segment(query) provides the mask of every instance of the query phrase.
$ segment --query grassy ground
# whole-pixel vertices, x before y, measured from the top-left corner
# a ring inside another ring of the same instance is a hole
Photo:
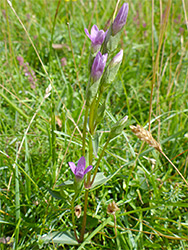
[[[0,243],[0,249],[78,249],[78,246],[71,246],[52,243],[41,245],[40,236],[53,232],[70,230],[72,224],[70,207],[66,202],[53,199],[48,190],[73,177],[68,165],[67,161],[75,161],[81,157],[81,138],[83,123],[85,89],[88,77],[87,65],[90,43],[84,32],[84,28],[96,24],[102,29],[107,28],[117,1],[61,1],[58,9],[58,1],[11,1],[15,11],[3,0],[0,4],[1,8],[0,17],[1,22],[0,45],[0,190],[0,238],[2,243],[9,236],[14,243],[6,244]],[[129,118],[129,124],[140,124],[148,130],[151,112],[151,131],[155,139],[161,143],[164,152],[174,163],[186,180],[188,176],[188,129],[188,70],[188,24],[186,20],[188,5],[183,1],[140,1],[129,1],[130,7],[126,26],[122,34],[119,47],[124,49],[124,58],[118,74],[107,95],[108,101],[106,114],[100,126],[100,152],[104,145],[109,129],[114,122],[127,114]],[[79,249],[164,249],[173,250],[188,249],[188,195],[186,183],[168,161],[158,152],[139,140],[127,126],[123,134],[110,142],[100,165],[100,171],[104,172],[108,180],[105,184],[90,192],[88,215],[93,216],[93,228],[87,228],[88,232],[96,232],[88,243]],[[105,227],[99,228],[110,216],[106,212],[108,204],[113,200],[118,204],[120,210],[117,214],[117,237],[111,238],[115,235],[113,216]],[[50,83],[54,86],[51,96],[45,98],[45,92]],[[83,193],[77,203],[83,205]],[[66,58],[66,65],[62,66],[62,58]],[[28,64],[23,66],[20,57]],[[77,224],[79,230],[80,224],[78,219]]]

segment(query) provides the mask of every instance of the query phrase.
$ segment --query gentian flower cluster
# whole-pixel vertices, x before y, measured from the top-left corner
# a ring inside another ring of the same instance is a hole
[[[106,37],[107,33],[109,33],[113,36],[114,36],[122,29],[126,22],[128,13],[129,6],[128,3],[124,3],[120,9],[115,19],[112,24],[110,29],[107,31],[99,30],[97,26],[95,24],[91,29],[91,34],[89,34],[88,29],[85,28],[85,32],[91,41],[91,48],[93,49],[92,53],[93,55],[93,52],[98,52],[96,56],[93,60],[91,70],[91,77],[93,81],[94,82],[98,80],[102,76],[106,63],[108,56],[106,52],[103,56],[101,52],[102,51],[99,51],[105,39],[106,44],[107,42],[108,44],[108,39],[110,39],[110,37]],[[121,50],[112,60],[109,66],[110,68],[115,67],[116,64],[120,64],[122,60],[123,56],[123,50]],[[110,45],[110,46],[113,50],[113,46]]]
[[[125,127],[128,116],[126,116],[122,119],[116,122],[111,128],[109,133],[108,133],[106,142],[103,146],[103,150],[99,150],[99,134],[97,128],[104,116],[106,108],[107,92],[119,69],[123,58],[123,52],[122,48],[114,57],[112,55],[117,47],[120,37],[120,32],[126,22],[129,7],[127,3],[124,3],[111,25],[107,31],[99,30],[95,24],[91,29],[90,34],[87,28],[84,32],[91,41],[91,46],[88,67],[89,65],[89,80],[86,89],[85,113],[83,126],[82,141],[82,157],[78,160],[77,167],[74,162],[68,162],[70,168],[74,175],[74,181],[68,181],[60,185],[60,191],[54,192],[50,190],[54,197],[65,199],[66,198],[71,200],[72,218],[72,222],[75,238],[78,243],[84,242],[84,237],[87,221],[88,190],[85,191],[83,217],[79,239],[77,235],[77,229],[75,217],[79,218],[83,212],[80,203],[74,208],[74,203],[82,199],[78,196],[83,187],[86,189],[91,189],[100,183],[105,183],[106,179],[103,173],[99,173],[98,170],[100,166],[100,162],[104,154],[108,143],[116,137],[120,135]],[[92,163],[95,154],[96,159],[95,168],[91,177],[91,171],[93,168],[92,164],[86,167],[86,161],[84,156],[86,152],[86,144],[87,146],[89,162]],[[114,201],[109,204],[107,212],[114,215],[119,209]],[[20,65],[24,66],[25,72],[27,74],[27,65],[23,62],[22,58],[19,57]],[[84,184],[83,185],[84,176],[89,172]],[[62,58],[61,62],[63,67],[66,61]],[[71,190],[74,190],[74,196],[70,195]],[[107,59],[111,59],[106,67]],[[67,192],[63,192],[65,188],[67,188]],[[88,135],[88,141],[86,139]]]
[[[91,29],[91,33],[89,33],[88,29],[84,29],[87,36],[91,41],[91,48],[89,61],[90,79],[87,86],[86,91],[86,104],[87,110],[86,114],[90,111],[89,117],[85,116],[85,125],[86,127],[88,117],[89,119],[89,131],[92,136],[95,134],[95,130],[99,121],[101,120],[104,114],[105,108],[105,102],[100,106],[99,104],[100,98],[104,92],[108,89],[111,83],[115,77],[118,71],[123,58],[123,50],[120,50],[111,60],[107,67],[106,66],[107,59],[109,56],[109,54],[113,52],[119,39],[119,36],[116,36],[126,23],[128,12],[129,7],[127,3],[124,3],[117,15],[111,26],[108,31],[99,30],[95,24]],[[93,167],[90,165],[85,170],[86,162],[83,155],[79,160],[77,166],[72,162],[68,163],[71,169],[75,176],[75,182],[78,183],[82,181],[84,177]],[[124,129],[127,118],[127,116],[121,120],[116,123],[111,129],[109,136],[110,139],[112,139],[121,133]]]

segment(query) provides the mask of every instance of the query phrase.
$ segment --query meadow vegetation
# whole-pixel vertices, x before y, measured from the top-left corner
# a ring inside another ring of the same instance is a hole
[[[104,148],[110,129],[114,123],[127,115],[128,119],[124,132],[109,142],[99,165],[99,171],[104,173],[105,181],[97,184],[89,193],[85,240],[77,245],[62,244],[61,237],[53,241],[43,237],[56,232],[73,232],[71,205],[68,200],[56,199],[55,190],[64,182],[74,177],[67,162],[77,162],[82,155],[82,137],[85,109],[85,93],[89,75],[88,68],[90,42],[84,31],[84,27],[90,29],[95,24],[101,29],[105,30],[109,28],[117,2],[113,0],[78,1],[49,1],[45,0],[25,1],[12,0],[12,5],[5,0],[0,2],[0,24],[1,28],[0,39],[0,89],[0,249],[102,249],[109,250],[113,249],[124,250],[128,249],[143,250],[157,249],[180,250],[188,249],[188,165],[188,23],[187,19],[188,5],[185,1],[162,0],[158,1],[136,0],[129,1],[129,11],[126,25],[123,29],[116,53],[123,49],[124,54],[122,63],[116,77],[103,98],[107,98],[105,115],[98,127],[97,138],[93,143],[95,159],[92,163],[94,168],[100,153]],[[156,141],[160,143],[163,151],[178,169],[181,175],[176,170],[162,154],[140,139],[131,131],[130,126],[137,124],[151,132]],[[74,204],[82,206],[81,217],[76,219],[76,229],[79,235],[83,215],[84,191],[82,191]],[[118,208],[115,216],[108,213],[109,205],[114,201]],[[120,1],[118,9],[125,3]]]

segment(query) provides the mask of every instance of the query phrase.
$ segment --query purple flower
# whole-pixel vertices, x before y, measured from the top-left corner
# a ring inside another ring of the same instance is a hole
[[[17,60],[18,60],[20,66],[23,66],[24,62],[24,61],[23,57],[19,56],[17,56]]]
[[[23,57],[19,56],[18,55],[17,59],[19,63],[19,64],[23,69],[25,76],[29,78],[28,79],[31,84],[31,88],[34,89],[36,88],[36,83],[37,79],[35,73],[31,68],[32,67],[30,67],[28,62],[24,63],[24,61]]]
[[[91,72],[91,77],[92,77],[94,82],[95,82],[102,76],[104,69],[107,60],[108,54],[106,54],[102,55],[100,51],[99,51],[96,56],[93,62]]]
[[[60,61],[61,61],[61,66],[63,67],[67,65],[67,60],[64,56]]]
[[[123,56],[123,51],[121,48],[120,52],[115,55],[110,63],[110,66],[114,67],[116,65],[122,62]]]
[[[126,22],[128,13],[129,7],[128,3],[124,3],[118,13],[112,25],[112,30],[113,36],[115,35],[122,29]]]
[[[76,163],[70,162],[68,162],[69,165],[71,169],[74,174],[77,181],[81,181],[84,177],[84,175],[90,171],[93,167],[91,165],[89,166],[85,169],[86,163],[84,156],[82,156],[78,161],[77,168],[75,164]]]
[[[92,25],[94,26],[91,29],[91,34],[89,34],[88,29],[84,28],[86,29],[84,29],[87,36],[88,36],[92,43],[92,47],[94,51],[95,52],[99,50],[105,38],[106,34],[103,30],[99,30],[97,26],[96,25]]]

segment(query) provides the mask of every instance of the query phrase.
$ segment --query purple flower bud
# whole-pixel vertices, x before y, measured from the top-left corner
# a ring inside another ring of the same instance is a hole
[[[76,163],[70,162],[68,162],[69,165],[73,173],[74,174],[77,181],[78,182],[82,181],[82,178],[83,180],[85,174],[89,172],[93,167],[91,165],[89,166],[85,169],[86,163],[84,156],[82,156],[78,161],[77,168],[75,164]]]
[[[23,66],[24,62],[24,61],[23,57],[19,56],[17,56],[17,60],[18,60],[20,66]]]
[[[128,3],[124,3],[118,13],[112,25],[112,30],[113,36],[115,35],[122,29],[126,22],[128,13],[129,7]]]
[[[67,65],[67,60],[64,56],[60,61],[61,61],[61,66],[63,67]]]
[[[91,77],[92,77],[94,82],[95,82],[102,76],[104,69],[107,60],[108,54],[106,54],[102,55],[100,51],[99,51],[96,56],[93,62],[92,68],[91,71]]]
[[[92,25],[94,26],[91,29],[91,34],[89,34],[88,29],[84,28],[86,29],[84,29],[87,36],[88,36],[92,43],[92,47],[94,51],[95,52],[99,50],[105,38],[106,33],[102,30],[99,30],[97,26],[96,25]]]
[[[120,52],[115,55],[110,63],[110,66],[113,67],[122,62],[123,56],[123,51],[121,48]]]

